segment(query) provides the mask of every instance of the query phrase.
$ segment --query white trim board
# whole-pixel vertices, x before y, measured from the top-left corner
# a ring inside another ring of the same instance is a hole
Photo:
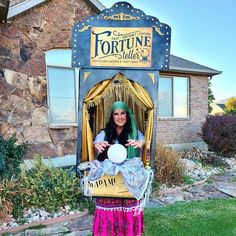
[[[46,1],[47,0],[26,0],[22,2],[20,2],[20,3],[13,6],[9,8],[8,14],[7,18],[9,19],[29,9],[36,6],[37,5],[42,3]]]
[[[74,155],[65,155],[67,156],[51,158],[47,159],[44,158],[43,161],[47,166],[60,167],[68,167],[75,166],[76,164],[76,156]],[[31,160],[24,160],[24,167],[27,169],[31,169],[34,164],[34,160],[33,159]]]
[[[46,1],[47,0],[26,0],[24,1],[19,3],[9,8],[7,19],[9,19],[19,14],[24,12],[29,9],[30,9]],[[97,9],[101,11],[105,9],[105,6],[101,3],[98,1],[94,0],[90,0],[90,1]]]
[[[208,146],[205,142],[201,141],[197,142],[182,143],[170,144],[165,144],[165,146],[168,146],[177,151],[181,151],[180,152],[187,150],[193,150],[191,149],[195,148],[203,150],[208,150]]]
[[[94,0],[90,0],[90,1],[97,9],[101,11],[105,9],[105,6],[101,3],[98,1]]]

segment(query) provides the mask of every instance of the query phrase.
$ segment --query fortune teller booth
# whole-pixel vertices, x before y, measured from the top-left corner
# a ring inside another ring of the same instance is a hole
[[[85,21],[74,24],[72,35],[72,66],[79,68],[80,74],[78,110],[77,167],[83,163],[87,163],[96,159],[93,143],[94,136],[105,126],[109,119],[112,103],[118,100],[124,101],[132,110],[136,119],[138,128],[145,136],[145,144],[142,154],[142,159],[146,170],[152,165],[155,153],[157,110],[157,98],[159,70],[164,69],[168,69],[169,63],[171,31],[169,26],[161,22],[155,17],[147,15],[140,9],[136,9],[127,2],[118,2],[109,9],[103,10],[100,14],[88,17]],[[133,197],[123,182],[122,174],[118,173],[117,175],[104,175],[98,180],[88,181],[87,186],[90,195],[95,196],[104,196]],[[88,193],[87,189],[84,194]]]

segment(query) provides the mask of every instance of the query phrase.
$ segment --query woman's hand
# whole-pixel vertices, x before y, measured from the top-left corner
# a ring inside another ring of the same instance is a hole
[[[139,140],[130,139],[126,141],[128,141],[127,145],[126,143],[125,146],[133,146],[133,147],[142,149],[143,143],[143,141]]]
[[[106,149],[104,148],[108,147],[112,145],[110,144],[106,141],[102,141],[104,142],[99,142],[95,144],[94,143],[95,150],[96,148],[97,153],[101,153]]]

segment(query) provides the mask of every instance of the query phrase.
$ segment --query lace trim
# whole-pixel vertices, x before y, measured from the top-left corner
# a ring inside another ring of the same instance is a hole
[[[106,207],[96,206],[96,209],[100,210],[109,211],[117,211],[130,212],[134,212],[138,209],[137,208],[139,205],[131,207],[114,207],[108,208]]]

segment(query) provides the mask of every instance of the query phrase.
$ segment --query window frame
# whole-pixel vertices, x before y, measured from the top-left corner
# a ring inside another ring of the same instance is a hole
[[[172,108],[171,110],[172,116],[160,116],[159,96],[160,92],[160,86],[158,82],[158,118],[161,119],[189,119],[190,115],[190,81],[190,77],[186,76],[176,76],[164,75],[160,75],[159,77],[159,81],[162,78],[166,78],[171,79],[171,98]],[[175,88],[174,84],[175,78],[186,78],[187,82],[187,99],[186,104],[187,102],[187,115],[185,116],[174,116],[174,110],[175,106],[174,97],[175,93],[174,88]]]
[[[78,107],[79,89],[79,68],[74,68],[67,65],[69,64],[65,63],[63,66],[63,63],[59,64],[60,63],[53,63],[51,62],[47,63],[46,61],[46,70],[47,90],[47,96],[48,116],[48,123],[50,128],[71,127],[71,126],[76,127],[78,126]],[[51,101],[50,95],[50,91],[49,80],[50,80],[49,76],[49,72],[48,68],[51,68],[58,68],[74,70],[74,80],[75,88],[74,86],[75,94],[75,112],[76,122],[66,122],[56,123],[51,120],[51,108],[50,99]],[[47,58],[47,53],[51,53],[54,51],[58,52],[61,51],[66,51],[64,50],[70,51],[71,56],[72,54],[72,50],[70,49],[54,49],[50,50],[45,53]]]

